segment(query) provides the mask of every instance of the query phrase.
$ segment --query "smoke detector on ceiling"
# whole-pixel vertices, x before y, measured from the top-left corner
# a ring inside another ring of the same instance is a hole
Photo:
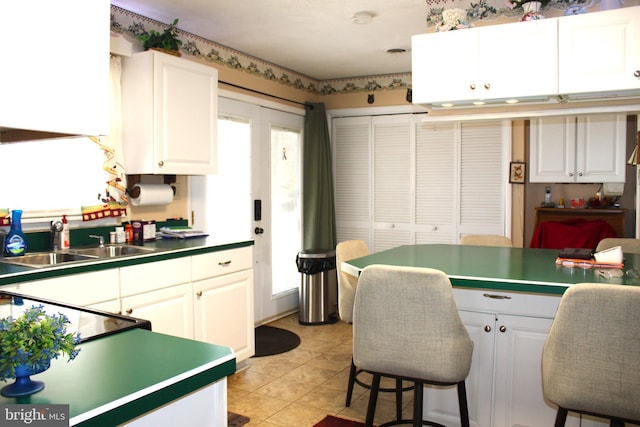
[[[351,19],[351,22],[355,24],[363,25],[370,24],[373,20],[374,14],[370,12],[362,11],[354,14]]]

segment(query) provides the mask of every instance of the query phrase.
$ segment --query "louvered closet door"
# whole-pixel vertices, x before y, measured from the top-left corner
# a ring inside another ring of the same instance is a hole
[[[442,123],[428,124],[417,122],[416,127],[416,179],[415,213],[416,221],[415,244],[438,243],[456,243],[457,199],[458,175],[458,125],[453,123]]]
[[[490,234],[507,235],[505,219],[506,189],[506,184],[508,173],[508,165],[511,129],[508,122],[496,121],[489,122],[469,122],[461,124],[460,141],[460,164],[459,235],[470,234]]]
[[[370,169],[370,145],[371,123],[370,117],[352,117],[348,118],[336,118],[332,120],[332,128],[334,159],[335,191],[337,239],[341,241],[359,239],[366,241],[369,248],[372,248],[369,237],[370,217],[370,184],[371,180]]]
[[[373,215],[374,251],[379,251],[405,244],[412,243],[412,229],[413,219],[412,204],[413,194],[412,190],[414,169],[411,160],[413,156],[412,150],[414,137],[412,133],[412,116],[408,115],[372,117],[373,130]]]

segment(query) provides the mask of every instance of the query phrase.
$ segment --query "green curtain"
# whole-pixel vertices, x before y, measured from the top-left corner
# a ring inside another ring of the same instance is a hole
[[[306,108],[303,148],[303,180],[302,185],[303,215],[303,250],[315,249],[334,250],[337,243],[336,233],[332,159],[330,138],[324,104],[320,103],[307,103]]]

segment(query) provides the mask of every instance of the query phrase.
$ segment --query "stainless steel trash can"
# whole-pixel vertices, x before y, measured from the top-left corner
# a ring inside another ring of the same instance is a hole
[[[305,325],[334,323],[338,320],[337,301],[337,282],[335,250],[305,250],[299,252],[296,259],[298,270],[301,274],[301,283],[299,293],[299,323]]]

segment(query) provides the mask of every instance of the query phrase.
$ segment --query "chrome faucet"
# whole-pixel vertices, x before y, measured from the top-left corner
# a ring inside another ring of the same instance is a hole
[[[52,251],[56,251],[60,250],[59,241],[60,243],[60,234],[63,229],[63,222],[59,220],[55,220],[50,222],[50,247]]]
[[[104,238],[103,236],[93,235],[89,235],[89,237],[98,239],[99,243],[99,247],[104,247]]]

